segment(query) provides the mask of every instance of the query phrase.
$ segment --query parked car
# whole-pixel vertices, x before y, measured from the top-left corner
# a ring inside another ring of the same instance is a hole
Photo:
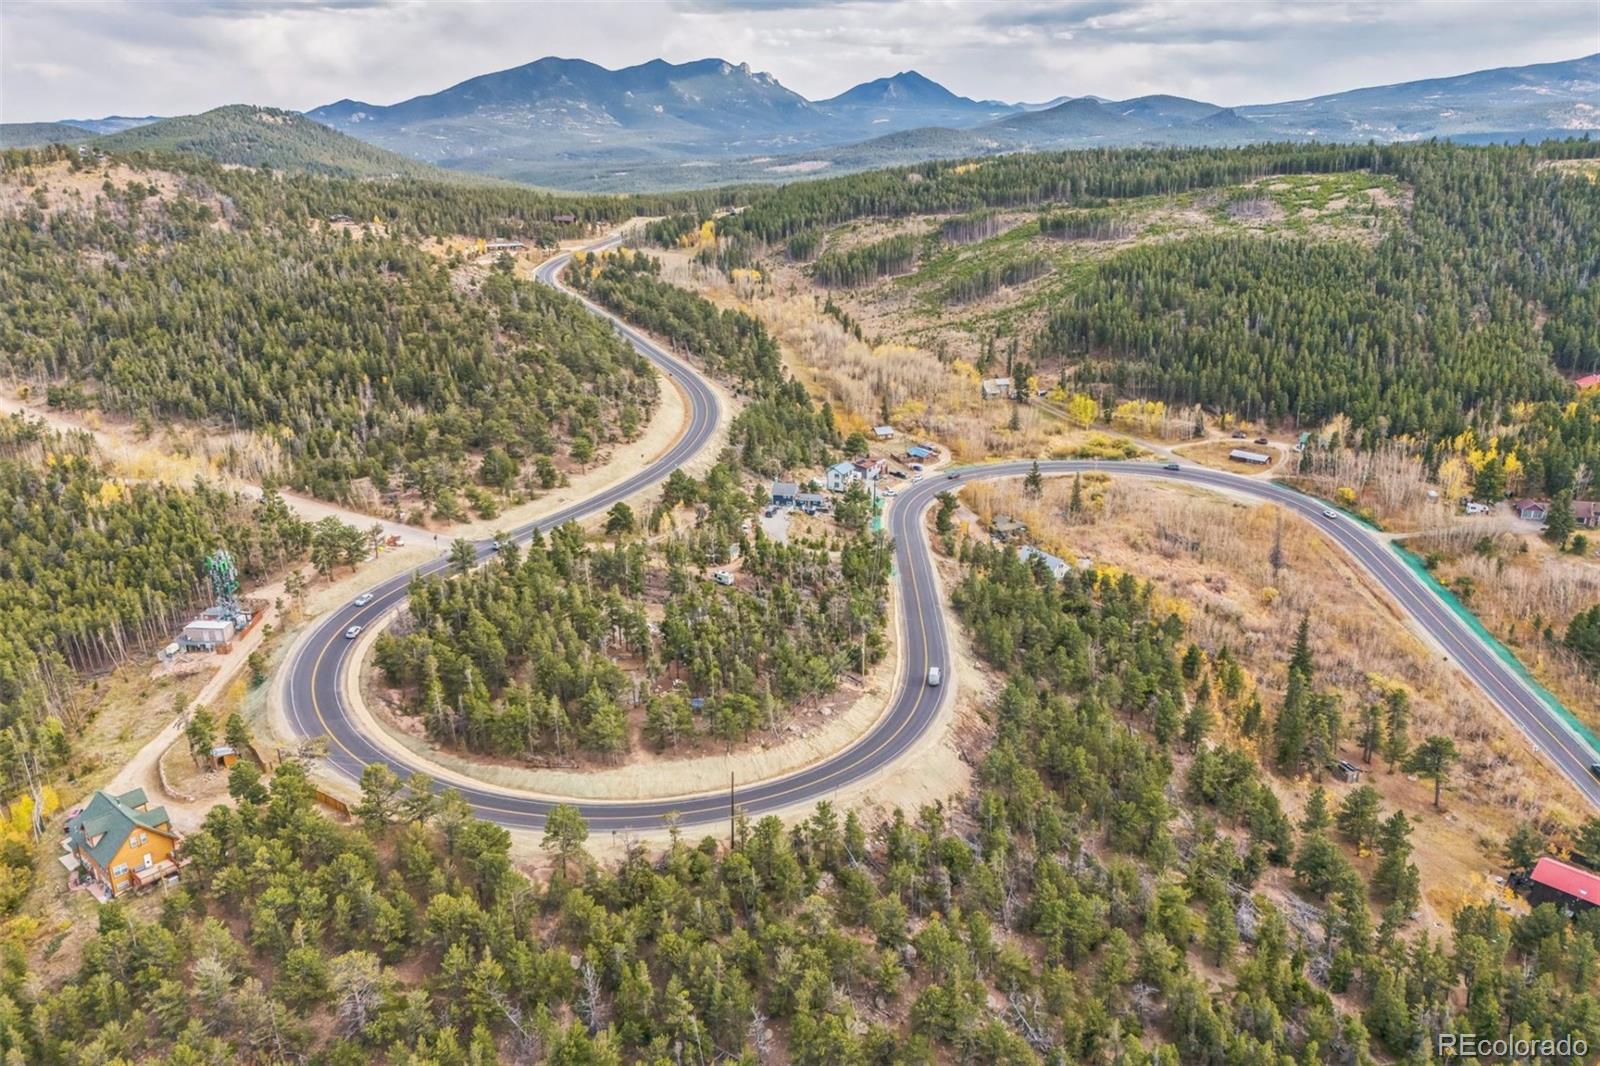
[[[927,676],[927,685],[931,687],[936,687],[940,685],[942,680],[941,667],[935,666],[929,669]]]
[[[921,463],[914,462],[910,464],[910,469],[915,472],[921,472],[924,468]]]
[[[774,505],[767,508],[764,513],[764,517],[770,518],[775,516],[779,508],[775,505]]]
[[[912,475],[911,480],[914,484],[920,482],[924,480],[924,475],[919,473]]]
[[[370,603],[374,598],[374,594],[370,592],[366,592],[356,597],[353,602],[356,607],[363,607]]]
[[[364,629],[361,625],[355,625],[348,628],[344,634],[345,639],[352,640],[358,637]]]
[[[717,583],[726,586],[733,586],[735,582],[734,576],[731,572],[724,570],[720,570],[713,573],[713,580]]]
[[[1269,444],[1268,438],[1264,437],[1257,437],[1254,442],[1257,445],[1265,445]]]
[[[1232,439],[1242,440],[1247,439],[1247,434],[1242,431],[1236,431],[1231,434]]]
[[[890,471],[891,476],[902,480],[906,479],[908,475],[903,471],[897,470]]]
[[[893,498],[897,495],[897,491],[891,487],[886,487],[879,491],[881,496],[887,498]]]

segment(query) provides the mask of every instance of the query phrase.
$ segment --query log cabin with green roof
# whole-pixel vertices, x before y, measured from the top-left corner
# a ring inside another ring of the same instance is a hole
[[[164,807],[149,807],[144,789],[137,788],[119,795],[97,790],[81,810],[68,816],[61,860],[74,884],[87,883],[96,896],[110,899],[156,883],[179,872],[174,852],[181,837],[172,827]]]

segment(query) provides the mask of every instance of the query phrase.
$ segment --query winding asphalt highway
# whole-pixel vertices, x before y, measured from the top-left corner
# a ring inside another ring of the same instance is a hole
[[[887,507],[899,581],[902,673],[888,709],[866,733],[840,752],[803,770],[737,788],[736,801],[747,814],[759,815],[816,802],[889,767],[925,737],[951,687],[925,684],[931,666],[951,678],[949,643],[923,517],[940,492],[969,481],[1024,476],[1032,464],[1020,460],[933,473],[925,481],[909,485]],[[1039,463],[1046,476],[1092,471],[1210,487],[1269,501],[1304,517],[1360,565],[1591,803],[1600,808],[1600,785],[1589,772],[1596,757],[1554,710],[1373,533],[1346,518],[1326,518],[1321,503],[1271,482],[1203,468],[1127,462],[1051,461]],[[384,763],[403,777],[422,768],[374,743],[348,713],[343,685],[357,642],[342,638],[347,626],[372,624],[403,604],[410,574],[376,585],[371,603],[334,610],[294,649],[286,666],[286,704],[291,723],[301,735],[329,737],[328,762],[335,771],[355,781],[367,763]],[[514,539],[598,512],[656,482],[695,456],[713,436],[721,413],[717,397],[697,372],[593,304],[589,310],[608,319],[631,344],[685,387],[690,401],[690,425],[674,446],[654,462],[618,484],[541,521],[512,531]],[[573,800],[594,831],[657,831],[670,813],[685,827],[721,822],[728,816],[728,793],[719,791],[662,799],[605,801]],[[483,785],[452,783],[482,817],[511,828],[539,829],[558,798]],[[539,267],[538,280],[559,287],[557,276],[569,257],[563,254]],[[422,574],[441,573],[449,564],[442,557],[420,568]],[[477,545],[480,560],[490,555],[490,542]]]

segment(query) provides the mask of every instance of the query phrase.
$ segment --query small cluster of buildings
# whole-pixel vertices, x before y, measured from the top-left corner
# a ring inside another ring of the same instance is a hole
[[[906,479],[912,475],[898,468],[891,469],[890,458],[863,455],[831,465],[825,470],[822,478],[808,483],[830,494],[843,494],[852,484],[859,483],[872,490],[888,478]],[[770,500],[773,507],[798,509],[808,515],[832,510],[829,498],[821,492],[802,491],[802,483],[776,480],[771,483]],[[919,477],[922,464],[936,460],[939,454],[937,447],[929,442],[907,444],[903,453],[892,457]],[[879,441],[893,441],[898,433],[891,424],[872,427],[872,436]]]

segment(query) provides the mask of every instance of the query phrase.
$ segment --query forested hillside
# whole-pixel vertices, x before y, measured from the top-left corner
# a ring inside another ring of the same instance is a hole
[[[801,383],[786,376],[777,344],[760,321],[740,311],[720,310],[703,297],[660,279],[661,262],[649,256],[623,253],[575,260],[567,275],[572,285],[638,327],[648,330],[699,359],[709,373],[726,376],[751,395],[730,429],[730,441],[747,470],[770,476],[821,463],[829,450],[841,444],[828,404],[816,405]]]
[[[1480,440],[1521,434],[1534,411],[1559,409],[1573,394],[1566,377],[1600,369],[1600,291],[1593,282],[1600,259],[1600,193],[1593,182],[1557,163],[1600,155],[1600,143],[1569,141],[1533,146],[1475,149],[1443,144],[1351,147],[1265,146],[1232,150],[1141,150],[1032,155],[889,170],[787,186],[715,221],[720,241],[760,256],[802,258],[823,247],[809,275],[819,288],[868,286],[919,253],[911,235],[931,216],[957,229],[946,242],[970,241],[969,222],[996,208],[1039,216],[1038,235],[1121,242],[1076,260],[1049,281],[1039,316],[993,314],[982,327],[1019,347],[1030,365],[1115,394],[1307,429],[1344,416],[1362,444],[1404,435],[1424,447],[1474,429]],[[1274,231],[1171,236],[1171,224],[1134,227],[1123,205],[1134,199],[1212,191],[1222,210],[1275,209],[1250,182],[1275,176],[1364,170],[1405,192],[1405,211],[1387,214],[1372,240],[1349,240],[1293,218]],[[941,309],[1044,274],[1035,238],[1014,240],[1012,254],[930,290]],[[830,251],[856,220],[888,222],[901,231],[862,246]],[[663,244],[692,229],[694,218],[665,219],[649,232]],[[891,306],[900,291],[888,284],[859,297],[862,307]],[[1600,453],[1576,458],[1594,469]],[[926,256],[944,246],[924,240]]]
[[[77,691],[81,674],[117,667],[167,642],[191,610],[211,601],[203,561],[215,549],[230,550],[244,578],[258,578],[304,556],[312,531],[271,495],[254,505],[200,482],[188,489],[111,477],[87,437],[62,438],[17,415],[0,421],[0,705],[0,802],[11,804],[71,772],[74,746],[93,706]],[[17,891],[0,893],[0,917],[11,911],[29,881],[32,855],[5,855],[0,873]]]
[[[475,482],[508,492],[548,486],[553,459],[581,466],[601,444],[633,437],[654,408],[658,383],[647,362],[571,300],[500,269],[472,287],[459,284],[446,262],[378,226],[360,232],[331,226],[270,177],[236,171],[184,174],[168,193],[138,180],[100,187],[90,203],[51,211],[26,198],[0,222],[5,255],[0,271],[0,370],[53,387],[60,401],[158,420],[176,418],[253,431],[282,449],[289,484],[327,498],[348,499],[353,481],[367,478],[379,495],[409,491],[447,517],[457,517],[454,495]],[[470,210],[408,219],[419,232],[468,223]],[[334,186],[308,178],[303,190],[339,202]],[[410,200],[402,196],[373,211],[403,215]],[[507,459],[486,472],[482,460],[492,447]],[[13,180],[30,185],[25,167]]]
[[[339,828],[314,811],[305,771],[290,761],[264,789],[249,772],[236,775],[237,808],[216,807],[184,847],[192,862],[153,920],[108,907],[71,983],[42,988],[12,962],[0,978],[0,1039],[25,1062],[50,1065],[115,1059],[283,1061],[313,1054],[328,1062],[567,1063],[786,1061],[806,1066],[931,1062],[1342,1063],[1423,1059],[1436,1031],[1600,1040],[1596,911],[1574,922],[1547,905],[1521,917],[1476,904],[1455,914],[1450,944],[1408,919],[1416,887],[1409,819],[1356,788],[1336,810],[1319,790],[1296,826],[1285,815],[1252,757],[1228,743],[1255,704],[1225,657],[1187,651],[1182,622],[1153,614],[1150,590],[1133,580],[1072,571],[1059,583],[1008,554],[976,548],[956,596],[986,657],[1009,678],[989,710],[997,734],[969,801],[892,815],[877,831],[826,803],[788,829],[775,817],[692,841],[677,835],[658,861],[637,845],[613,868],[588,860],[584,820],[561,807],[543,832],[554,869],[547,883],[530,883],[512,868],[507,831],[475,820],[460,798],[402,786],[379,766],[364,775],[359,828]],[[1364,841],[1381,856],[1368,879],[1352,857]],[[1224,742],[1190,759],[1204,737]],[[1198,813],[1180,818],[1179,796]]]
[[[478,180],[435,168],[360,141],[289,110],[234,104],[195,115],[168,118],[114,133],[94,142],[94,149],[111,152],[171,152],[199,156],[220,164],[352,177],[414,177],[449,183]]]

